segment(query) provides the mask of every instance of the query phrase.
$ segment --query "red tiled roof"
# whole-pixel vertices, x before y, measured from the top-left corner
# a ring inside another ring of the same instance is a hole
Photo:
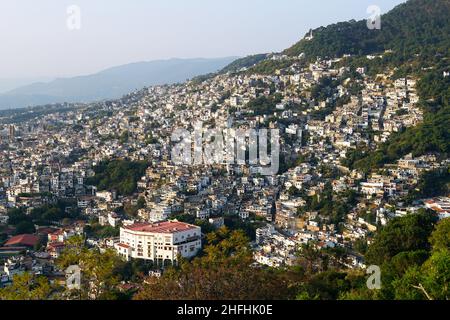
[[[196,226],[181,222],[175,221],[169,221],[165,222],[150,224],[135,224],[124,228],[129,230],[141,232],[164,233],[172,233],[176,232],[185,231],[198,228]]]
[[[5,243],[5,246],[25,246],[32,247],[40,240],[37,236],[29,234],[25,234],[21,235],[18,235],[11,238]]]

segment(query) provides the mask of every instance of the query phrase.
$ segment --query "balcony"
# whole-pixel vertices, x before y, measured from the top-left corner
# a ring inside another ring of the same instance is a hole
[[[180,245],[192,242],[197,241],[201,239],[201,236],[193,236],[195,237],[190,237],[183,240],[179,242],[174,243],[174,245]]]

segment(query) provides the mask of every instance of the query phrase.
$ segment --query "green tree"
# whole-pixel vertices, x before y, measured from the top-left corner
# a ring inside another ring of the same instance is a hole
[[[32,234],[36,231],[35,228],[34,224],[30,221],[22,221],[16,225],[16,229],[14,233],[17,235],[22,234]]]
[[[417,299],[440,300],[448,300],[450,297],[450,250],[438,250],[420,267],[414,266],[409,268],[401,278],[393,281],[393,285],[396,299]]]
[[[369,264],[381,265],[399,253],[405,251],[428,250],[430,249],[430,245],[428,239],[437,220],[433,214],[423,211],[416,214],[411,214],[404,217],[394,219],[378,233],[368,251],[366,255],[366,259]]]
[[[290,285],[293,281],[288,274],[254,267],[251,265],[253,261],[248,239],[242,231],[231,231],[226,228],[221,228],[207,235],[207,244],[204,251],[204,255],[196,258],[192,261],[181,260],[178,267],[167,270],[161,278],[150,278],[134,298],[138,300],[154,300],[171,298],[175,300],[184,299],[207,300],[274,299],[283,299],[292,298],[295,293]]]
[[[122,195],[132,195],[137,189],[137,182],[145,173],[148,166],[148,162],[142,161],[116,160],[111,160],[102,162],[94,168],[95,176],[87,179],[86,183],[97,186],[98,190],[117,190],[118,193]]]
[[[430,238],[430,242],[432,246],[433,250],[438,250],[445,249],[450,250],[450,218],[446,218],[446,219],[441,220],[437,225]]]
[[[22,209],[15,208],[8,210],[8,216],[9,218],[8,223],[11,225],[16,225],[24,221],[30,220],[29,219],[29,218]]]
[[[34,276],[29,273],[14,275],[12,285],[6,287],[0,290],[0,300],[44,300],[49,298],[52,291],[51,285],[46,277],[40,276]]]
[[[81,237],[73,237],[68,240],[67,247],[58,259],[56,264],[63,270],[72,265],[78,265],[81,270],[81,290],[76,292],[69,292],[69,295],[75,298],[98,300],[112,300],[118,298],[118,291],[117,286],[120,281],[120,277],[116,272],[116,268],[123,263],[114,250],[109,249],[102,253],[95,249],[88,249],[84,244],[85,240]]]

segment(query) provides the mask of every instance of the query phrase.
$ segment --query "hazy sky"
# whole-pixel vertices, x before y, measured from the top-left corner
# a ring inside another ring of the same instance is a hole
[[[368,18],[366,11],[369,5],[378,5],[384,13],[405,0],[69,0],[0,0],[0,78],[23,78],[69,76],[91,73],[112,66],[139,61],[172,58],[242,56],[255,53],[279,51],[298,41],[309,29],[344,20]],[[81,10],[81,29],[70,31],[67,26],[67,7],[77,5]]]

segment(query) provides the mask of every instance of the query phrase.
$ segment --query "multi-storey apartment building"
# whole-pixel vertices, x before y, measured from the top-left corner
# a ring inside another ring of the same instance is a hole
[[[139,259],[151,260],[155,263],[167,263],[168,261],[174,263],[179,255],[185,258],[190,258],[196,255],[201,248],[201,228],[193,225],[176,221],[168,221],[164,222],[151,224],[147,223],[143,224],[137,224],[121,228],[120,233],[120,241],[115,247],[120,256],[128,260],[132,258]]]

